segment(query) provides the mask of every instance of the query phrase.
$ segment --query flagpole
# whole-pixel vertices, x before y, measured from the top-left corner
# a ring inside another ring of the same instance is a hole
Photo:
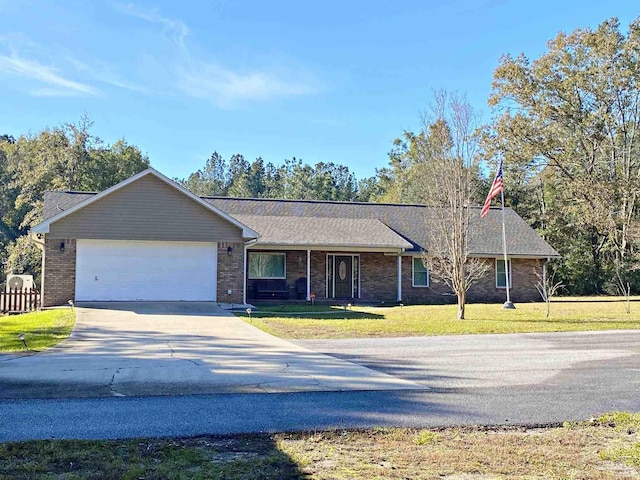
[[[506,238],[505,219],[504,196],[504,186],[501,190],[502,218],[502,237],[504,260],[505,271],[506,291],[506,301],[503,305],[503,309],[516,309],[513,303],[510,299],[510,276],[507,252]]]

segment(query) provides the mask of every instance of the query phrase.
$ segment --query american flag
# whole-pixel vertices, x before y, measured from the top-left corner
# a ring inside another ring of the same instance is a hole
[[[492,199],[500,193],[503,189],[503,179],[502,162],[501,160],[498,170],[491,186],[491,188],[481,211],[481,217],[484,218],[488,215],[490,208]]]

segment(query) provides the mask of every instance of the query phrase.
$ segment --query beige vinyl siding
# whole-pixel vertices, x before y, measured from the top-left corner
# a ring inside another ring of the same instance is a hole
[[[230,242],[242,242],[242,233],[240,229],[152,175],[146,175],[99,200],[51,224],[49,236],[53,238],[69,238],[131,240]]]

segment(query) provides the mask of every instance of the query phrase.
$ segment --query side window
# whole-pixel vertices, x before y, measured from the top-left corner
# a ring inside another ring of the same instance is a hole
[[[412,287],[429,287],[429,278],[428,269],[424,265],[421,257],[413,257]]]
[[[506,288],[506,280],[505,263],[503,259],[496,259],[496,288]],[[511,260],[508,260],[509,285],[510,289],[513,285],[511,265]]]

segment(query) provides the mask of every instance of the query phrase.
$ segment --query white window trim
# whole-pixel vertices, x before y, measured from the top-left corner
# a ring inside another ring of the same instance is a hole
[[[420,258],[413,255],[411,263],[412,269],[412,274],[411,279],[413,288],[429,288],[430,282],[430,274],[429,270],[426,266],[425,268],[427,273],[427,284],[425,285],[416,285],[415,282],[415,260]]]
[[[325,297],[328,299],[335,298],[335,256],[347,256],[352,257],[352,266],[356,256],[358,259],[358,287],[357,285],[358,292],[358,296],[356,297],[353,296],[354,290],[352,284],[352,298],[361,298],[361,255],[359,254],[345,253],[335,252],[331,252],[326,254],[326,260],[325,258],[326,266],[326,280]],[[329,277],[329,256],[333,256],[333,261],[332,270],[333,274],[331,280]],[[332,289],[334,296],[332,297],[328,297],[329,289],[329,285],[330,279],[332,282]]]
[[[504,261],[504,259],[502,258],[496,258],[495,261],[495,285],[497,289],[507,290],[506,289],[506,285],[504,286],[499,286],[498,283],[498,270],[497,265],[499,261]],[[510,258],[507,260],[508,270],[509,288],[513,288],[512,264],[512,262]]]
[[[248,268],[247,269],[248,273],[247,274],[248,279],[255,280],[274,280],[278,279],[279,280],[287,278],[287,274],[286,253],[284,252],[277,252],[255,251],[253,252],[249,251],[248,253],[249,259],[247,263]],[[284,257],[284,276],[274,277],[255,277],[251,276],[250,272],[250,268],[249,268],[251,260],[251,255],[261,254],[276,255]]]

